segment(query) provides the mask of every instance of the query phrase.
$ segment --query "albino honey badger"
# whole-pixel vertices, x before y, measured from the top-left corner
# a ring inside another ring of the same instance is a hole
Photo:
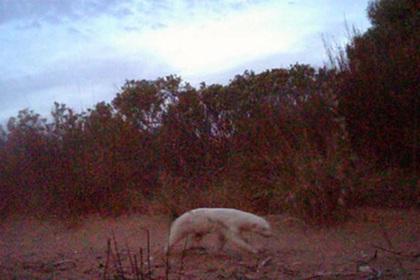
[[[271,228],[269,224],[265,219],[254,214],[235,209],[225,208],[198,208],[185,213],[176,219],[172,224],[170,230],[169,240],[165,251],[171,250],[177,243],[191,235],[195,242],[199,242],[205,234],[217,232],[219,244],[218,249],[221,250],[224,246],[227,240],[231,241],[239,247],[249,252],[256,253],[258,251],[245,241],[242,232],[253,232],[265,237],[271,237]]]

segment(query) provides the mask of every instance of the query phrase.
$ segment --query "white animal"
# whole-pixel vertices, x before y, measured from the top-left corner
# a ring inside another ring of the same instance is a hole
[[[242,234],[245,232],[253,232],[265,237],[269,237],[272,235],[270,225],[265,219],[254,214],[235,209],[227,208],[198,208],[185,213],[176,219],[172,224],[170,230],[169,240],[164,252],[167,252],[179,242],[191,235],[195,242],[201,241],[202,237],[207,234],[213,232],[217,232],[219,244],[218,249],[222,250],[227,240],[231,241],[239,247],[249,252],[257,253],[257,250],[249,244],[244,238]]]

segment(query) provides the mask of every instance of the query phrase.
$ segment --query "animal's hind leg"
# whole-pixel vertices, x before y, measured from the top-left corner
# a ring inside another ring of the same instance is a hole
[[[168,243],[166,247],[165,252],[166,253],[170,250],[178,243],[183,239],[187,237],[188,234],[185,232],[180,233],[176,232],[175,233],[171,233],[170,236]]]
[[[220,232],[219,234],[218,232],[218,245],[217,247],[218,251],[224,250],[223,249],[226,243],[226,238],[224,234]]]

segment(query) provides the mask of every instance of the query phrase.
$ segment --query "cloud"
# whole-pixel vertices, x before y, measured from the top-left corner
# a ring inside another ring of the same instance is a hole
[[[31,107],[36,110],[50,106],[54,100],[76,104],[81,101],[86,106],[107,98],[111,98],[126,79],[151,79],[168,74],[177,74],[195,85],[202,81],[211,82],[226,82],[245,69],[261,71],[267,68],[286,67],[298,61],[319,65],[325,53],[322,44],[321,35],[329,36],[341,43],[345,34],[343,21],[346,17],[351,27],[352,22],[363,29],[367,26],[364,13],[368,0],[351,1],[321,0],[293,0],[291,5],[288,1],[268,0],[84,0],[0,0],[0,42],[2,46],[0,57],[3,66],[0,70],[0,117],[13,108]]]
[[[152,57],[148,55],[135,59],[116,55],[105,58],[97,57],[86,58],[82,57],[69,61],[58,62],[42,71],[35,72],[29,75],[10,78],[0,77],[1,92],[0,93],[0,123],[10,116],[12,111],[14,116],[18,110],[28,107],[42,113],[48,112],[52,106],[54,101],[62,102],[76,109],[85,109],[102,100],[109,102],[120,89],[126,79],[154,79],[157,72],[167,68],[167,72],[161,72],[164,76],[173,73],[167,65],[165,65],[156,58],[151,61],[146,61],[144,57]],[[14,108],[11,112],[10,108]]]
[[[34,20],[30,22],[26,22],[19,25],[17,27],[18,30],[36,29],[40,29],[42,25],[41,24],[38,20]]]
[[[103,14],[113,14],[119,17],[129,14],[129,11],[121,7],[132,1],[126,0],[109,0],[105,1],[97,0],[61,0],[57,1],[49,0],[34,0],[30,1],[26,0],[2,0],[0,3],[0,24],[5,24],[11,21],[31,21],[35,20],[48,23],[55,24],[62,23],[69,20],[78,20]]]
[[[145,58],[134,59],[120,56],[112,56],[105,58],[96,57],[86,58],[82,57],[73,59],[72,61],[66,61],[58,62],[50,67],[36,73],[21,77],[5,79],[0,76],[0,82],[3,94],[0,97],[0,105],[9,98],[5,94],[18,95],[25,92],[45,90],[50,88],[59,87],[71,84],[98,83],[106,81],[113,82],[122,82],[126,79],[140,79],[142,76],[151,78],[157,68],[163,67],[168,68],[156,59],[152,61],[148,61],[147,67],[144,67],[145,63]]]
[[[299,44],[307,35],[322,30],[322,23],[316,23],[316,18],[319,14],[288,7],[280,2],[270,1],[257,5],[251,5],[246,1],[231,1],[226,4],[214,5],[207,1],[196,2],[192,1],[175,1],[171,8],[178,17],[162,17],[167,21],[158,28],[147,28],[138,33],[122,34],[117,34],[112,40],[118,49],[124,49],[128,52],[134,52],[139,49],[147,49],[173,66],[182,75],[190,75],[200,73],[212,73],[226,70],[248,61],[254,60],[278,53],[293,53],[301,50]],[[239,8],[235,5],[243,4]]]

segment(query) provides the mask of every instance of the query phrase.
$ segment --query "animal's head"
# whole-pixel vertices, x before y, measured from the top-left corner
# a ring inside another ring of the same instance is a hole
[[[253,223],[252,228],[254,232],[264,237],[270,237],[272,236],[272,232],[270,224],[264,219],[262,217],[257,223]]]

